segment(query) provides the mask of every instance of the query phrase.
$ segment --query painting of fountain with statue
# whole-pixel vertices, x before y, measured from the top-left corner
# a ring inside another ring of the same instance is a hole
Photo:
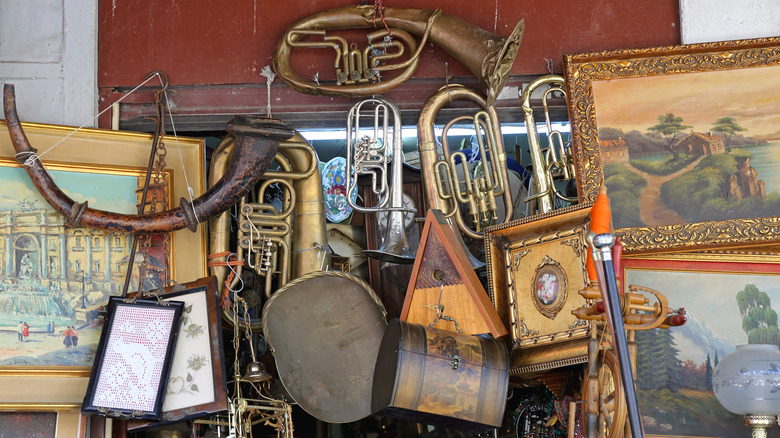
[[[108,298],[113,295],[121,295],[128,266],[132,237],[126,234],[66,226],[65,219],[40,196],[22,168],[13,161],[3,159],[0,163],[0,184],[3,188],[0,198],[0,366],[91,366],[98,341]],[[87,200],[90,207],[134,214],[137,210],[139,184],[143,185],[143,178],[137,171],[75,168],[62,165],[49,167],[59,186],[72,198],[80,201]],[[165,235],[154,235],[148,244],[141,238],[128,291],[158,288],[167,276],[167,250],[170,246]],[[139,266],[146,260],[144,281],[139,281]]]

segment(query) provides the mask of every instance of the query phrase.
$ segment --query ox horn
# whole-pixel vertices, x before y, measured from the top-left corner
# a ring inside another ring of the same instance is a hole
[[[236,137],[235,149],[230,163],[223,177],[206,192],[191,202],[182,197],[179,207],[164,212],[134,215],[116,213],[88,208],[86,203],[77,203],[60,190],[39,160],[34,160],[24,167],[39,192],[53,207],[68,220],[69,225],[118,232],[141,232],[154,233],[175,231],[186,227],[194,232],[199,222],[205,221],[227,209],[240,200],[247,191],[252,188],[267,169],[276,154],[280,141],[290,139],[295,133],[280,120],[257,116],[237,116],[227,124],[225,129]],[[30,146],[17,115],[13,84],[4,84],[4,109],[9,133],[19,161],[23,162],[38,151]]]

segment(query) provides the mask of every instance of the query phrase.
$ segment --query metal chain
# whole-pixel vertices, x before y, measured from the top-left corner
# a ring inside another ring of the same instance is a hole
[[[167,150],[162,139],[165,135],[165,103],[161,100],[162,91],[155,91],[155,103],[157,107],[157,116],[161,124],[160,137],[156,151],[155,161],[151,173],[149,195],[146,200],[146,205],[142,206],[142,212],[146,212],[153,213],[166,210],[168,206],[168,182],[166,176],[166,160]],[[142,234],[143,242],[141,250],[144,259],[139,269],[139,291],[143,290],[146,273],[150,268],[151,250],[156,236],[161,236],[162,240],[161,244],[163,248],[162,273],[163,280],[169,280],[169,264],[170,242],[169,233],[161,233],[157,234]]]

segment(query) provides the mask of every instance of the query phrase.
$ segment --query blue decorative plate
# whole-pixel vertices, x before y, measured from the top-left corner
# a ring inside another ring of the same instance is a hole
[[[322,181],[325,205],[325,215],[329,222],[336,223],[342,222],[352,214],[352,207],[350,206],[346,197],[346,159],[342,157],[336,157],[325,164],[322,174]],[[355,187],[351,194],[351,198],[354,204],[357,194],[357,187]]]

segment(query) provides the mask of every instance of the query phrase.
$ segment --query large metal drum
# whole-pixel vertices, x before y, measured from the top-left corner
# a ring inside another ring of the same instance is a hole
[[[372,394],[372,412],[411,421],[476,432],[501,425],[505,408],[508,385],[508,353],[503,343],[498,340],[435,329],[419,324],[409,323],[394,319],[389,324],[382,341],[375,370]]]
[[[372,382],[378,349],[387,326],[385,312],[379,298],[363,280],[349,274],[337,271],[310,273],[288,283],[273,294],[265,306],[262,319],[263,331],[274,355],[280,380],[289,394],[300,407],[317,419],[331,423],[342,423],[356,421],[370,415]]]

